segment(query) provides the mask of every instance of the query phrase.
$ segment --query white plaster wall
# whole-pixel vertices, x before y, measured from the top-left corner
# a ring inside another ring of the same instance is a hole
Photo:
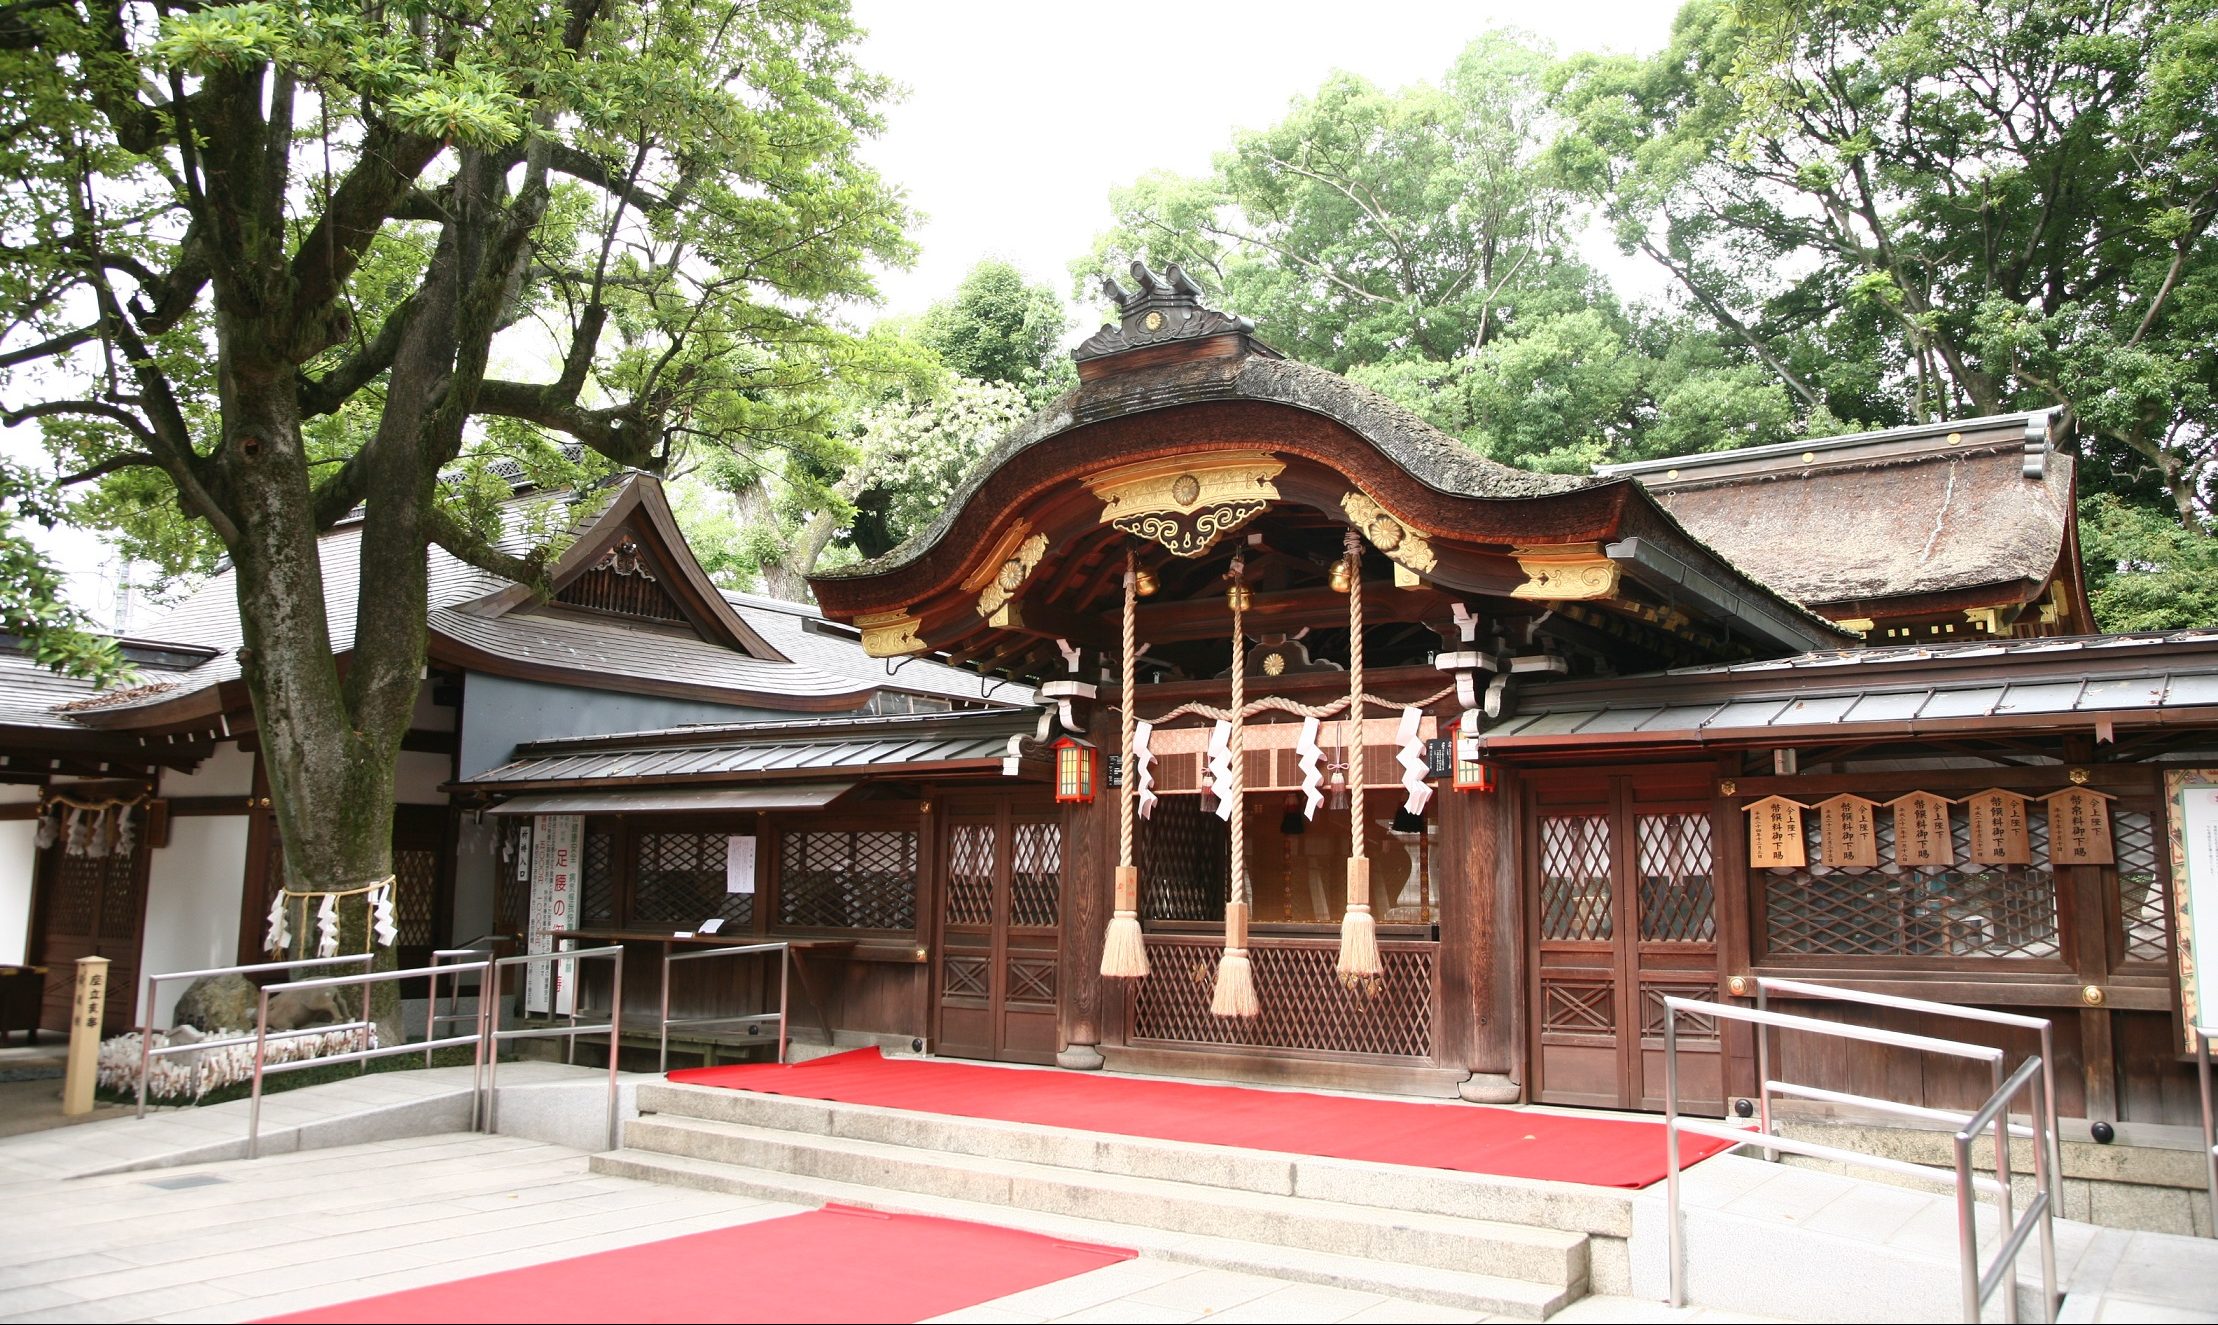
[[[0,964],[20,964],[26,960],[37,855],[35,845],[36,820],[0,820]],[[38,788],[24,785],[0,785],[0,803],[29,803],[38,800]]]
[[[190,774],[171,769],[162,771],[160,793],[163,797],[246,796],[252,793],[254,758],[235,743],[221,745]]]
[[[434,698],[435,686],[427,680],[421,686],[411,718],[411,729],[423,731],[453,731],[457,729],[457,710],[450,705],[440,705]]]
[[[243,815],[177,817],[171,821],[169,845],[152,852],[140,986],[134,1000],[135,1016],[144,1017],[144,975],[225,965],[236,962],[246,846],[249,820]],[[183,992],[185,982],[167,982],[156,1010],[156,1025],[167,1025],[177,997]]]
[[[401,804],[447,804],[448,797],[438,790],[439,786],[450,779],[452,771],[451,757],[441,753],[402,751],[396,767],[395,802]]]

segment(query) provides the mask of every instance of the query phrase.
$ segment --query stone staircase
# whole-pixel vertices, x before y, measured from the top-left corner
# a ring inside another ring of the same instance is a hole
[[[1634,1193],[1496,1177],[1136,1138],[670,1084],[640,1086],[640,1118],[627,1125],[624,1148],[594,1157],[596,1172],[803,1204],[836,1201],[868,1208],[1009,1223],[1011,1210],[1024,1211],[1023,1228],[1130,1248],[1162,1259],[1366,1291],[1491,1314],[1541,1320],[1587,1293],[1627,1293]]]

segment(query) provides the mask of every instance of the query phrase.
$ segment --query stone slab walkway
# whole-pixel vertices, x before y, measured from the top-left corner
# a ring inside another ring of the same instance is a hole
[[[800,1207],[592,1175],[583,1151],[511,1137],[450,1133],[234,1161],[66,1179],[15,1171],[0,1180],[5,1236],[0,1236],[0,1321],[242,1321],[789,1214]],[[1481,1316],[1368,1294],[1140,1259],[1046,1285],[941,1318],[977,1322],[1105,1321],[1438,1322],[1482,1320]],[[1556,1318],[1565,1321],[1712,1321],[1734,1318],[1619,1299],[1587,1299]]]

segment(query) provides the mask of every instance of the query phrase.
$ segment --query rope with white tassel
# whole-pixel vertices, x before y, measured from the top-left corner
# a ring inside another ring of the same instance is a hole
[[[1120,667],[1121,731],[1124,771],[1119,797],[1119,854],[1115,874],[1113,914],[1106,931],[1100,971],[1105,978],[1144,979],[1150,973],[1139,918],[1139,874],[1135,859],[1135,817],[1146,771],[1136,742],[1136,618],[1137,568],[1135,554],[1128,547],[1124,577]]]

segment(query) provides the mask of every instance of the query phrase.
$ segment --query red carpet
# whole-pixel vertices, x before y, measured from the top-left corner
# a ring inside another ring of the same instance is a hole
[[[284,1322],[447,1323],[522,1321],[543,1325],[566,1322],[795,1322],[915,1322],[1134,1257],[1132,1250],[1057,1241],[1048,1237],[968,1222],[828,1205],[821,1210],[416,1289],[270,1319]]]
[[[796,1065],[735,1065],[670,1072],[673,1081],[797,1097],[1152,1138],[1615,1187],[1640,1188],[1665,1178],[1665,1130],[1660,1123],[1570,1116],[1481,1106],[1403,1102],[1043,1070],[1021,1070],[934,1060],[886,1059],[873,1047]],[[1682,1163],[1692,1163],[1726,1149],[1722,1142],[1682,1136]]]

